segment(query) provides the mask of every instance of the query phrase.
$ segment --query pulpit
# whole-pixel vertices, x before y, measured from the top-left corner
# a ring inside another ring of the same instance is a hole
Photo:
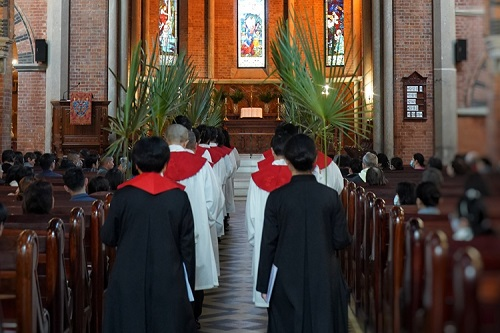
[[[92,101],[91,110],[90,124],[86,125],[73,125],[70,121],[70,100],[51,101],[53,110],[52,143],[53,152],[60,156],[67,154],[69,152],[77,152],[83,148],[96,151],[100,154],[103,154],[108,145],[108,138],[109,132],[103,129],[108,127],[108,107],[109,101]]]

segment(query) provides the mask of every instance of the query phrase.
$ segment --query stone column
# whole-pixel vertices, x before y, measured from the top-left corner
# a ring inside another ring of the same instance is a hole
[[[63,94],[69,94],[70,87],[68,86],[69,78],[69,33],[70,3],[66,0],[47,0],[47,34],[48,54],[46,76],[46,108],[45,131],[45,151],[51,151],[52,133],[52,109],[51,100],[58,100],[62,98]]]
[[[373,0],[371,3],[371,23],[372,39],[371,43],[372,47],[372,55],[373,89],[372,113],[373,117],[373,147],[375,151],[380,152],[383,150],[383,115],[382,100],[381,57],[381,22],[380,15],[381,11],[380,0]]]
[[[433,0],[433,16],[434,80],[434,153],[437,157],[441,158],[444,164],[451,162],[455,155],[457,150],[457,95],[456,72],[454,60],[454,40],[456,39],[455,24],[455,2],[446,0]]]
[[[207,18],[208,25],[208,29],[207,52],[207,75],[209,79],[213,79],[215,74],[214,72],[215,60],[215,0],[208,0],[208,20]]]
[[[393,0],[385,0],[383,3],[383,80],[383,122],[384,126],[383,149],[382,151],[388,156],[394,156],[394,82],[394,71],[393,66],[394,62],[393,51]]]
[[[129,25],[129,0],[124,0],[119,2],[120,4],[119,34],[119,77],[120,81],[123,86],[127,87],[128,81],[128,69],[129,41],[129,32],[130,34]],[[121,88],[119,93],[121,102],[125,100],[125,92]]]
[[[11,135],[12,113],[12,49],[11,45],[13,41],[13,30],[14,22],[13,23],[14,10],[13,12],[14,4],[13,0],[9,0],[0,2],[0,110],[3,110],[0,114],[0,149],[4,150],[11,148]]]
[[[492,161],[498,164],[500,160],[500,75],[500,4],[495,1],[490,0],[487,6],[489,15],[490,16],[485,18],[489,21],[487,35],[486,39],[487,43],[488,54],[490,59],[490,69],[493,74],[494,80],[494,86],[489,97],[489,113],[487,117],[487,148],[488,154]]]
[[[119,38],[118,29],[118,15],[119,9],[118,4],[118,0],[109,0],[108,5],[109,5],[108,22],[108,66],[110,70],[108,70],[108,99],[110,102],[108,109],[108,115],[112,116],[116,116],[116,112],[118,97],[118,85],[116,79],[111,72],[112,71],[115,75],[119,75],[118,58],[118,42]]]

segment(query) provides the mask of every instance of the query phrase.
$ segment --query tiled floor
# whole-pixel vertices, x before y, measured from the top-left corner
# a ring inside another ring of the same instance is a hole
[[[267,310],[255,307],[252,301],[252,279],[251,275],[252,259],[252,248],[247,240],[247,234],[244,220],[245,212],[245,201],[236,201],[236,213],[231,214],[230,227],[219,245],[221,269],[221,275],[219,279],[219,288],[206,291],[203,312],[200,318],[201,328],[200,333],[236,332],[240,333],[251,332],[258,333],[267,331]]]

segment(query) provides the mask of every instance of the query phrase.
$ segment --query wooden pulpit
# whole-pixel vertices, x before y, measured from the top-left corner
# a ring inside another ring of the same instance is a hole
[[[86,125],[73,125],[70,120],[70,100],[52,101],[51,102],[53,108],[52,145],[53,152],[60,156],[65,155],[70,152],[78,152],[83,148],[96,151],[100,154],[103,154],[108,145],[108,138],[109,132],[103,129],[108,127],[108,109],[109,101],[100,101],[92,100],[91,111],[90,124]]]

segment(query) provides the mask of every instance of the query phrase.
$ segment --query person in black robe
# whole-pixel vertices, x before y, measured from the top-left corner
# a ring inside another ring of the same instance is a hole
[[[336,191],[316,181],[315,177],[311,174],[317,154],[313,140],[304,134],[298,134],[291,138],[285,146],[285,157],[292,173],[292,179],[289,183],[271,192],[266,204],[257,283],[257,291],[261,292],[264,299],[270,303],[269,310],[268,332],[310,332],[319,333],[328,332],[343,333],[348,331],[347,315],[348,291],[335,252],[348,246],[351,241],[339,196]],[[268,295],[271,272],[275,278],[272,292]]]
[[[194,316],[188,295],[194,289],[195,273],[195,257],[194,224],[190,203],[182,185],[163,177],[162,173],[166,168],[170,154],[168,146],[164,140],[158,137],[142,138],[136,143],[132,152],[132,159],[140,174],[131,180],[120,185],[113,198],[107,218],[101,230],[101,237],[104,244],[117,248],[116,260],[113,267],[105,299],[103,326],[103,332],[108,333],[173,332],[171,333],[196,332]]]

